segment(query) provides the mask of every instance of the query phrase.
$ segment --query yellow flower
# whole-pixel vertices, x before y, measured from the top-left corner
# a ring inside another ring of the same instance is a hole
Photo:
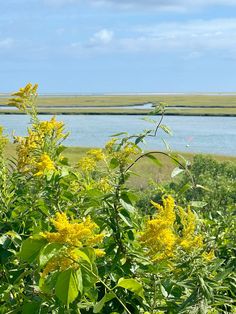
[[[46,172],[51,170],[54,171],[55,169],[54,163],[46,153],[45,153],[40,157],[40,161],[36,164],[37,172],[36,174],[35,172],[35,176],[41,176],[45,174]]]
[[[105,148],[105,149],[108,153],[112,153],[114,149],[115,143],[116,145],[117,140],[116,138],[112,138],[111,140],[106,143]]]
[[[69,268],[70,267],[74,267],[72,268],[77,269],[79,268],[79,264],[77,262],[80,258],[79,254],[77,253],[76,249],[66,248],[68,249],[64,250],[55,256],[50,259],[47,263],[42,273],[42,276],[43,278],[47,276],[48,274],[58,270],[61,271],[63,271]]]
[[[78,165],[82,170],[82,171],[89,172],[93,171],[95,169],[96,165],[96,160],[95,162],[94,158],[89,157],[85,156],[86,157],[83,157],[79,160]]]
[[[160,205],[154,202],[151,203],[159,210],[156,218],[148,221],[146,224],[146,230],[142,234],[139,240],[148,250],[148,255],[150,255],[153,261],[160,260],[173,256],[173,251],[175,247],[176,243],[176,235],[174,229],[175,216],[174,207],[174,199],[170,196],[165,199],[163,197],[163,206]]]
[[[94,252],[96,256],[101,257],[105,255],[105,252],[101,249],[93,247],[96,246],[102,242],[105,234],[96,233],[98,226],[88,217],[82,221],[78,223],[69,221],[65,213],[57,213],[55,218],[51,220],[57,232],[45,232],[40,235],[47,239],[48,242],[53,243],[59,243],[67,245],[61,252],[49,260],[44,269],[42,275],[44,278],[49,273],[58,270],[62,271],[70,267],[78,268],[80,265],[76,262],[80,259],[81,253],[78,249],[80,249],[83,247],[89,247],[94,248]]]
[[[105,156],[102,150],[103,149],[91,149],[93,150],[89,150],[87,153],[87,155],[93,158],[97,161],[99,161],[104,160]]]
[[[100,249],[95,249],[94,252],[95,250],[95,255],[98,257],[103,257],[105,254],[104,250]]]
[[[216,258],[214,251],[215,250],[211,250],[208,252],[204,252],[202,255],[202,256],[205,260],[209,262]]]
[[[66,137],[66,134],[63,134],[64,124],[63,122],[56,121],[56,117],[54,116],[53,116],[50,121],[41,121],[38,123],[33,125],[33,127],[39,134],[42,138],[48,137],[53,137],[58,140],[59,139]]]
[[[8,104],[9,105],[17,107],[19,110],[24,111],[28,108],[32,107],[34,105],[33,102],[34,98],[36,98],[38,94],[37,93],[38,84],[33,85],[30,83],[28,83],[25,87],[21,88],[20,88],[18,92],[12,94],[12,96],[17,96],[14,98],[12,98]]]
[[[112,189],[112,185],[110,183],[108,178],[104,177],[105,178],[101,178],[97,183],[97,188],[103,191],[104,192],[110,192]]]
[[[8,142],[8,138],[3,134],[3,130],[4,130],[2,126],[0,126],[0,152],[2,152],[2,151],[5,147]]]
[[[43,233],[43,236],[46,237],[49,242],[54,242],[63,243],[78,247],[87,246],[92,246],[102,242],[103,238],[104,238],[104,234],[96,234],[95,232],[99,227],[88,217],[83,221],[79,223],[71,223],[68,219],[65,213],[57,213],[56,218],[51,220],[53,224],[57,230],[57,232],[47,232]]]
[[[196,225],[196,217],[195,215],[191,210],[189,206],[186,212],[184,209],[180,207],[179,208],[179,216],[181,221],[182,227],[182,234],[180,238],[179,239],[179,245],[185,250],[187,250],[195,248],[199,248],[203,247],[203,239],[201,235],[195,235]]]
[[[162,199],[163,205],[158,204],[152,201],[151,202],[158,211],[157,215],[153,219],[149,219],[145,226],[145,231],[141,233],[139,240],[148,250],[148,254],[152,259],[154,261],[159,261],[165,259],[171,259],[175,257],[178,248],[185,250],[200,248],[203,246],[203,240],[201,235],[196,235],[196,217],[189,207],[186,213],[180,206],[179,209],[179,214],[181,222],[182,232],[180,234],[176,216],[174,199],[170,196],[167,197]]]

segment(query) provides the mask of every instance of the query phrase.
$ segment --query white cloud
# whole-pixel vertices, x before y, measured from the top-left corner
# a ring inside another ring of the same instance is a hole
[[[232,50],[236,49],[236,42],[231,39],[236,38],[236,19],[216,19],[212,20],[197,20],[186,22],[164,23],[147,27],[141,27],[137,29],[139,34],[137,43],[141,50],[144,45],[150,46],[154,49],[162,50],[175,49],[184,49],[198,51],[211,50],[215,49],[220,50]]]
[[[106,29],[102,29],[94,34],[90,39],[91,44],[100,45],[100,44],[105,45],[111,42],[113,38],[114,34],[113,31]]]
[[[213,53],[223,52],[222,55],[231,56],[236,53],[236,41],[232,39],[236,38],[236,19],[215,19],[213,20],[194,20],[186,22],[161,23],[149,26],[140,26],[134,27],[130,30],[132,35],[122,35],[114,37],[113,31],[104,29],[96,33],[85,43],[78,43],[72,44],[72,48],[77,49],[76,51],[93,53],[98,51],[104,53],[125,52],[136,53],[140,52],[157,53],[171,53],[180,52],[187,57],[192,58],[202,57],[207,52],[215,52]]]
[[[139,9],[148,8],[161,10],[178,11],[186,11],[194,9],[199,8],[210,6],[236,6],[236,0],[196,0],[192,1],[188,0],[84,0],[86,1],[78,0],[42,0],[47,4],[57,6],[65,5],[70,4],[91,4],[97,6],[101,6],[114,7],[124,9]]]

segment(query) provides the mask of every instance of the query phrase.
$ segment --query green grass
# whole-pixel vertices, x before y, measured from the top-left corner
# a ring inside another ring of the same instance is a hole
[[[150,159],[146,158],[142,158],[132,169],[134,175],[131,176],[129,180],[129,185],[133,188],[141,189],[145,189],[148,185],[150,181],[153,181],[159,183],[165,182],[171,180],[171,174],[173,170],[176,166],[171,159],[162,155],[155,154],[156,158],[157,157],[162,165],[158,166],[151,161]],[[65,157],[68,158],[72,165],[76,165],[76,164],[81,157],[85,155],[89,148],[81,147],[67,147],[64,153]],[[209,155],[218,161],[231,161],[236,163],[236,156]],[[16,156],[16,145],[12,144],[8,144],[6,151],[7,155],[11,158]],[[179,153],[185,158],[190,161],[194,158],[194,154],[188,153]]]
[[[178,94],[168,95],[117,95],[95,96],[52,96],[48,97],[44,96],[39,96],[38,102],[39,112],[47,114],[146,114],[151,110],[143,109],[132,109],[133,105],[143,104],[151,102],[154,103],[164,102],[168,104],[167,114],[186,115],[236,115],[236,95],[230,93],[226,95],[220,94],[216,95],[188,94],[182,95]],[[0,108],[0,113],[19,113],[19,110],[8,110],[6,105],[5,107]],[[4,96],[5,97],[0,97],[0,105],[6,104],[8,98]],[[90,106],[95,108],[89,108],[83,109],[82,106]],[[109,108],[112,106],[116,106],[120,107],[119,109]],[[125,106],[130,106],[130,109],[122,108]],[[96,108],[96,106],[102,106],[105,108]],[[185,109],[183,107],[192,107]]]

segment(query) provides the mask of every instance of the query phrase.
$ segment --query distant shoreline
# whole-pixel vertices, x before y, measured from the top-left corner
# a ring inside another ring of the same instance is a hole
[[[146,115],[162,102],[166,104],[165,115],[190,116],[227,116],[236,117],[236,93],[230,93],[192,94],[176,93],[168,94],[161,93],[159,94],[136,94],[116,95],[112,94],[100,95],[76,95],[78,96],[71,95],[57,96],[53,95],[49,96],[39,96],[37,101],[38,107],[39,114],[75,115]],[[0,114],[22,114],[16,108],[6,106],[8,98],[6,97],[0,97]]]
[[[41,112],[39,111],[38,115],[122,115],[126,115],[130,116],[135,115],[133,116],[140,115],[147,116],[149,112],[137,112],[133,113],[125,112],[77,112],[79,111],[73,112],[48,112],[50,111]],[[212,116],[213,117],[236,117],[236,113],[234,114],[223,113],[219,114],[207,113],[177,113],[167,112],[166,111],[165,116],[200,116],[204,117],[204,116],[208,117]],[[0,115],[27,115],[24,113],[19,111],[5,112],[1,112],[0,110]],[[154,115],[149,115],[152,116]]]

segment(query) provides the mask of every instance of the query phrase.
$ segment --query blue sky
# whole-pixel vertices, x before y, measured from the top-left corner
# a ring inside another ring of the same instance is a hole
[[[0,92],[10,92],[15,90],[29,82],[39,82],[39,92],[83,93],[126,92],[201,92],[236,91],[236,0],[9,0],[0,2]]]

